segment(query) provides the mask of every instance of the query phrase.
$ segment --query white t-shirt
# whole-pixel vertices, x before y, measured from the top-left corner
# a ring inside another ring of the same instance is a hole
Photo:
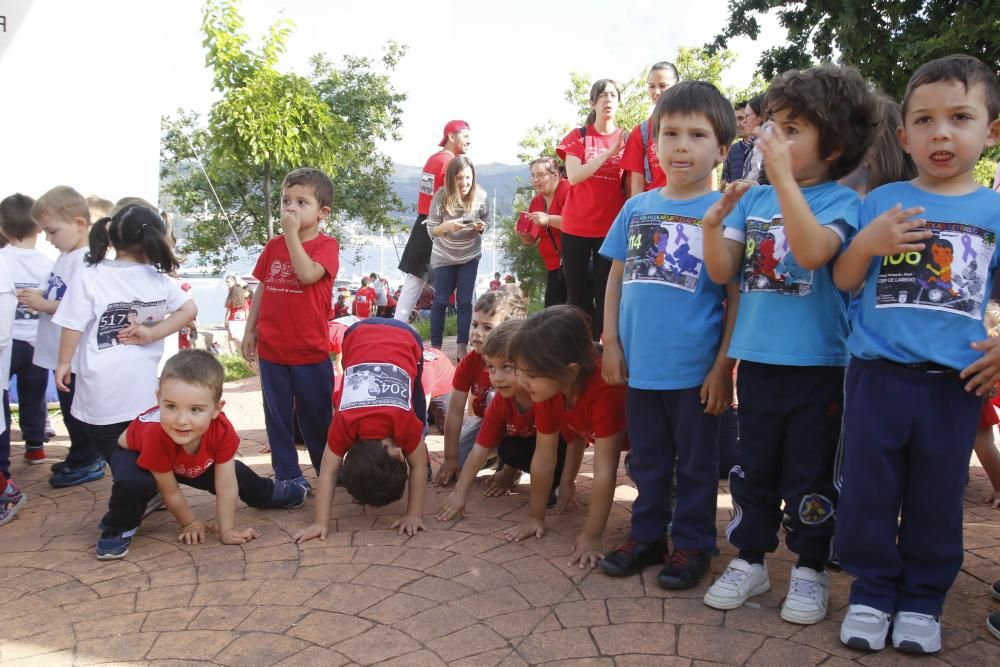
[[[54,324],[83,333],[79,349],[79,366],[72,409],[73,416],[87,424],[104,425],[130,421],[156,402],[157,365],[163,352],[163,339],[144,345],[123,345],[118,342],[117,334],[134,322],[156,324],[191,300],[171,278],[149,265],[106,259],[95,266],[84,267],[79,273],[77,282],[66,293],[53,319]]]
[[[85,257],[89,249],[85,247],[70,252],[60,254],[53,266],[43,289],[43,299],[62,301],[70,285],[74,284],[79,280],[78,275],[85,265]],[[33,363],[39,367],[55,370],[58,364],[58,353],[62,328],[53,323],[53,314],[39,313],[38,327],[33,358]],[[72,357],[72,372],[77,373],[79,369],[79,352]]]
[[[7,262],[9,271],[14,283],[15,289],[41,289],[45,284],[54,263],[42,253],[35,249],[21,248],[8,245],[0,250]],[[39,313],[18,303],[12,333],[13,338],[34,345],[39,321]]]
[[[14,312],[16,308],[16,299],[14,285],[5,256],[0,253],[0,392],[7,390],[9,385],[12,344],[12,338],[11,333],[14,320]],[[4,420],[0,417],[0,433],[4,433],[5,427]]]

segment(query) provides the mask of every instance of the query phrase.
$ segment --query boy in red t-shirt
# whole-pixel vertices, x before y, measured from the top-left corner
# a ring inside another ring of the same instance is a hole
[[[314,469],[318,471],[332,414],[333,369],[328,352],[328,322],[331,311],[333,282],[338,272],[339,246],[336,240],[320,232],[319,225],[330,213],[333,197],[333,183],[323,172],[312,168],[300,168],[289,173],[282,184],[281,225],[284,233],[268,241],[252,273],[260,282],[249,313],[241,349],[245,359],[259,368],[267,435],[276,479],[293,481],[309,491],[310,486],[302,474],[294,444],[294,422],[298,422]]]
[[[343,355],[345,370],[342,386],[333,398],[337,408],[331,425],[320,471],[314,523],[293,535],[297,544],[315,538],[326,539],[338,472],[343,461],[342,483],[357,503],[381,507],[400,499],[409,479],[408,513],[391,526],[402,534],[412,535],[424,529],[422,516],[428,473],[428,456],[424,438],[426,431],[426,404],[422,386],[423,344],[418,334],[406,324],[392,319],[370,318],[351,326],[344,336]]]
[[[110,463],[114,481],[108,510],[100,524],[102,534],[96,545],[96,557],[102,560],[124,558],[147,508],[147,504],[157,491],[168,509],[182,527],[178,540],[187,544],[204,543],[207,525],[194,514],[180,489],[180,484],[207,491],[217,496],[217,531],[223,544],[241,544],[259,536],[252,528],[236,529],[235,522],[237,494],[248,506],[260,508],[288,508],[302,506],[306,491],[300,486],[259,476],[240,461],[234,459],[240,438],[222,411],[223,367],[210,353],[200,350],[184,350],[168,360],[163,369],[157,393],[158,405],[140,414],[120,437]]]
[[[352,314],[363,319],[370,317],[375,306],[376,300],[376,293],[374,289],[369,286],[369,277],[362,277],[361,282],[361,287],[356,291],[352,306]]]
[[[500,289],[485,293],[477,301],[474,307],[470,336],[471,351],[462,358],[455,371],[452,390],[445,419],[444,436],[444,460],[435,479],[436,485],[445,486],[457,479],[459,471],[473,447],[490,397],[491,384],[489,373],[481,355],[483,347],[491,331],[502,322],[509,319],[522,319],[526,317],[526,308],[524,298],[517,286],[504,286]],[[467,403],[471,403],[471,415],[466,417]]]
[[[529,394],[518,381],[513,362],[508,357],[509,342],[524,320],[506,320],[494,329],[483,347],[483,356],[491,382],[497,394],[487,407],[475,444],[466,460],[454,490],[445,502],[437,516],[439,521],[448,521],[464,511],[470,489],[482,467],[494,452],[505,466],[488,480],[484,496],[499,496],[508,493],[520,476],[520,471],[529,469],[535,449],[536,437],[534,405]],[[573,485],[573,478],[562,480],[567,450],[566,438],[560,436],[553,481],[568,488]],[[577,437],[571,447],[575,464],[565,470],[575,472],[581,462],[584,442]],[[571,492],[561,494],[563,502],[556,503],[554,487],[549,497],[549,504],[556,504],[557,513],[564,511],[574,500]]]

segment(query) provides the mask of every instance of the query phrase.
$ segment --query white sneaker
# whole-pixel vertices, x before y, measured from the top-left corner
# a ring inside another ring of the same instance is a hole
[[[897,612],[894,619],[892,641],[895,648],[906,653],[919,654],[926,654],[938,652],[941,648],[941,637],[940,620],[936,617],[925,614],[913,612]]]
[[[794,567],[791,572],[788,593],[782,606],[781,617],[788,622],[806,625],[814,624],[826,618],[828,598],[828,576],[826,572],[819,572],[807,567]]]
[[[728,610],[740,607],[751,597],[767,592],[770,587],[766,564],[751,564],[739,557],[730,562],[727,568],[706,593],[703,600],[706,605],[721,610]]]
[[[847,614],[842,622],[840,630],[840,642],[854,649],[872,651],[882,650],[885,646],[885,641],[890,624],[890,618],[889,614],[866,605],[853,604],[848,607]]]

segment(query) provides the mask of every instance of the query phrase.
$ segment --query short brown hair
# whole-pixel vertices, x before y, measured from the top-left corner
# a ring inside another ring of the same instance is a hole
[[[575,363],[579,365],[580,371],[576,378],[577,384],[581,386],[597,368],[595,358],[598,352],[593,340],[586,314],[576,306],[558,305],[546,308],[524,320],[510,341],[508,358],[519,368],[542,377],[550,378],[563,382],[570,380],[569,364]]]
[[[474,307],[474,312],[488,313],[492,315],[500,315],[502,321],[510,319],[524,319],[526,315],[526,302],[522,292],[516,285],[506,284],[495,290],[488,291],[478,298]]]
[[[225,373],[221,363],[209,352],[202,350],[186,349],[167,359],[160,377],[161,384],[168,379],[175,379],[185,383],[205,387],[211,391],[215,401],[221,400]]]
[[[7,238],[19,241],[33,234],[37,235],[39,228],[30,214],[35,201],[30,197],[21,193],[17,193],[4,198],[0,203],[0,229]]]
[[[407,464],[391,457],[380,440],[362,440],[355,443],[347,453],[343,461],[343,485],[358,504],[380,507],[394,502],[402,497],[408,477],[408,468]]]
[[[82,218],[89,224],[91,220],[90,211],[85,198],[72,187],[63,185],[52,188],[36,200],[31,210],[31,216],[37,220],[43,216],[53,216],[64,221],[69,221],[76,218]]]
[[[827,64],[803,70],[791,70],[782,74],[773,81],[766,94],[765,105],[767,116],[788,109],[791,118],[801,115],[818,128],[819,140],[819,154],[822,159],[839,150],[841,154],[830,165],[829,177],[833,180],[839,179],[854,170],[861,162],[875,135],[878,119],[876,97],[856,68]]]
[[[962,83],[967,91],[975,85],[982,85],[990,123],[1000,114],[1000,84],[996,73],[975,57],[961,54],[955,54],[930,61],[920,66],[911,77],[906,87],[901,111],[905,120],[909,102],[914,90],[920,86],[943,81],[954,81]]]
[[[483,347],[483,355],[488,357],[509,359],[510,347],[510,343],[516,333],[520,328],[524,321],[523,319],[507,319],[492,330],[487,337]]]
[[[302,167],[290,171],[285,177],[281,185],[282,190],[294,185],[299,185],[311,187],[320,207],[332,207],[334,196],[334,185],[331,179],[321,170],[309,167]]]
[[[91,219],[94,220],[104,217],[110,216],[114,205],[110,200],[95,195],[91,195],[86,198],[87,206],[91,213]]]
[[[663,92],[656,104],[651,117],[652,136],[650,141],[655,143],[658,136],[660,123],[663,116],[673,114],[689,115],[694,114],[703,114],[712,126],[718,146],[727,146],[732,143],[736,135],[736,122],[734,108],[713,84],[702,81],[682,81]]]

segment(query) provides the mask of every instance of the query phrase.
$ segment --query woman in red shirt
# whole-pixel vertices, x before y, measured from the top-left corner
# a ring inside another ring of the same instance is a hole
[[[557,155],[565,161],[568,180],[572,186],[562,211],[561,252],[567,291],[567,302],[583,309],[591,318],[594,339],[599,340],[603,330],[603,315],[605,292],[611,261],[598,253],[611,225],[624,203],[622,156],[628,133],[616,126],[614,118],[620,99],[620,86],[612,79],[601,79],[594,84],[590,92],[591,111],[584,128],[574,128],[556,148]]]
[[[554,159],[550,157],[542,157],[530,162],[531,182],[537,193],[530,203],[528,211],[532,227],[530,231],[517,233],[525,245],[537,244],[537,248],[547,271],[547,278],[544,301],[545,307],[566,303],[566,287],[560,254],[560,243],[562,220],[562,212],[570,187],[569,181],[560,177],[559,169]]]

